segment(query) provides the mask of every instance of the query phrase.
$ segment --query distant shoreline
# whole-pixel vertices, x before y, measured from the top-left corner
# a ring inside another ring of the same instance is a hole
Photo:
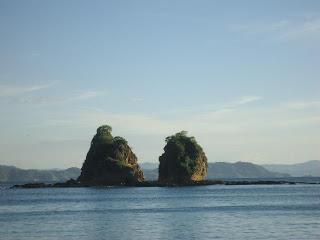
[[[226,181],[233,180],[269,180],[308,181],[308,179],[312,179],[312,181],[318,181],[317,176],[320,180],[320,160],[313,160],[315,161],[310,161],[299,164],[290,165],[283,167],[280,163],[281,169],[269,166],[255,164],[248,162],[236,162],[232,163],[222,162],[208,162],[208,171],[206,179],[211,180],[221,180]],[[53,183],[60,182],[64,182],[70,179],[77,179],[80,175],[82,169],[73,167],[65,169],[22,169],[14,166],[0,165],[0,184],[7,183],[14,185],[15,184],[21,184],[35,182]],[[158,178],[158,163],[140,163],[146,181],[156,181]]]
[[[44,188],[66,188],[89,187],[147,187],[177,187],[198,186],[221,185],[231,186],[232,185],[284,185],[307,184],[313,185],[316,184],[320,184],[320,181],[316,182],[298,181],[271,180],[227,180],[229,181],[221,180],[206,180],[194,182],[190,182],[178,184],[162,184],[157,181],[147,181],[134,184],[103,185],[87,184],[81,184],[75,180],[71,179],[67,181],[60,183],[35,183],[17,184],[12,186],[11,188],[21,188],[25,189]]]

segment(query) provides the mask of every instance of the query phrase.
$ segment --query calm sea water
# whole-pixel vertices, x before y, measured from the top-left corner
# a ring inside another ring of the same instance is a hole
[[[304,185],[256,186],[213,186],[166,188],[84,188],[52,189],[13,189],[1,188],[0,193],[0,240],[49,239],[87,239],[93,240],[104,239],[227,239],[245,240],[252,239],[288,239],[293,240],[320,239],[320,185]]]

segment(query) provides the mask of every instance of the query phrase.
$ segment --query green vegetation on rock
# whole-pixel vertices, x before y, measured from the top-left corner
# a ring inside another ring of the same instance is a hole
[[[158,179],[160,183],[176,183],[180,184],[187,183],[191,181],[200,181],[204,179],[207,173],[207,168],[208,166],[207,159],[204,152],[201,147],[196,141],[194,137],[188,137],[186,131],[182,131],[166,138],[166,145],[164,148],[164,152],[159,158],[159,179]]]
[[[113,137],[111,133],[112,129],[109,125],[103,125],[97,129],[97,133],[93,138],[85,161],[83,165],[81,174],[78,180],[82,183],[93,185],[129,185],[144,181],[144,176],[137,162],[137,157],[132,151],[125,139],[121,137]]]

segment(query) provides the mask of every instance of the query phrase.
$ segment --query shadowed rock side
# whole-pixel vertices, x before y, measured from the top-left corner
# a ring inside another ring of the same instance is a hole
[[[137,162],[137,158],[128,145],[126,140],[121,137],[113,137],[111,133],[112,129],[109,125],[105,125],[98,128],[95,136],[93,137],[90,148],[87,154],[86,159],[82,167],[81,176],[77,179],[81,184],[94,185],[132,185],[144,181],[144,175]]]
[[[194,181],[202,181],[205,177],[207,173],[208,164],[207,159],[204,152],[201,147],[196,141],[194,137],[188,137],[187,132],[183,131],[172,136],[166,138],[166,145],[164,148],[164,152],[159,158],[160,163],[159,166],[159,176],[158,180],[160,184],[170,184],[174,183],[179,184],[187,184]]]

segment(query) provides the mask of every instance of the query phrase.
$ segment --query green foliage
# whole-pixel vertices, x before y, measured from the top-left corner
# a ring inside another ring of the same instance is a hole
[[[91,145],[97,145],[95,146],[106,145],[111,144],[113,140],[113,137],[111,133],[112,129],[113,128],[108,125],[102,125],[104,126],[100,126],[97,130],[97,132],[96,134],[92,140]]]
[[[188,138],[188,137],[187,136],[188,132],[183,130],[184,131],[179,132],[174,135],[170,136],[165,139],[166,142],[168,143],[168,142],[173,140],[174,141],[180,138]],[[193,138],[194,137],[189,137],[189,138]]]
[[[164,149],[164,154],[159,158],[160,162],[159,171],[159,176],[168,176],[172,178],[178,178],[185,179],[191,176],[196,170],[199,157],[202,157],[205,162],[206,159],[202,149],[196,141],[194,137],[188,137],[186,131],[182,131],[166,138],[166,145]]]
[[[116,167],[120,169],[125,169],[123,168],[127,167],[127,164],[122,161],[115,161],[115,163]]]
[[[126,140],[124,138],[117,136],[113,138],[113,143],[117,145],[127,145],[128,144]]]
[[[112,127],[108,125],[104,125],[100,126],[97,130],[97,134],[101,134],[105,133],[106,134],[110,133],[110,135],[112,131]]]
[[[136,157],[125,139],[119,136],[113,137],[111,133],[112,129],[109,125],[105,125],[98,128],[97,132],[93,138],[85,161],[83,165],[81,174],[78,180],[82,182],[108,183],[113,184],[130,181],[139,181],[143,180],[143,174],[138,166]]]

